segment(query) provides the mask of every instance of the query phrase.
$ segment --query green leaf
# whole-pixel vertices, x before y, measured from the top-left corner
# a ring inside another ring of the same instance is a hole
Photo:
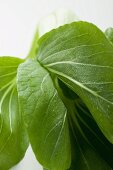
[[[68,114],[70,129],[71,144],[72,152],[72,161],[71,166],[69,170],[74,170],[76,166],[76,169],[85,170],[89,169],[93,170],[98,169],[96,170],[105,169],[107,170],[113,168],[113,145],[107,140],[98,127],[91,114],[86,106],[79,97],[77,97],[75,93],[71,91],[71,96],[73,96],[73,100],[72,101],[72,97],[66,95],[66,97],[63,97],[63,102],[64,102],[68,112]],[[64,83],[62,83],[62,87],[61,89],[63,92],[64,95],[65,88],[63,88]],[[69,91],[69,89],[67,86],[67,91]]]
[[[75,131],[74,127],[75,128],[73,124],[73,133],[71,138],[72,142],[72,159],[71,168],[70,166],[69,170],[73,170],[77,169],[82,170],[96,170],[94,169],[101,170],[110,170],[112,169],[107,162],[103,159],[102,158],[99,154],[98,151],[85,141],[85,139],[81,135],[79,131],[77,133],[77,127]],[[71,130],[72,132],[72,129]]]
[[[27,58],[35,58],[38,51],[38,43],[39,37],[40,37],[47,32],[62,25],[73,22],[73,21],[78,20],[78,18],[72,11],[63,9],[59,9],[61,10],[58,10],[55,12],[42,19],[41,20],[38,25],[38,27],[35,33],[32,43],[31,48],[27,56]]]
[[[18,65],[24,61],[21,59],[16,58],[12,57],[0,57],[0,91],[1,89],[1,88],[5,88],[7,86],[12,83],[12,80],[13,82],[16,76]]]
[[[17,58],[11,57],[0,57],[0,170],[6,170],[10,168],[19,162],[23,157],[28,146],[28,140],[25,129],[22,119],[20,110],[19,105],[17,90],[16,85],[16,80],[17,68],[19,64],[23,62],[23,60]]]
[[[28,60],[23,64],[19,66],[18,75],[18,87],[19,97],[24,119],[25,120],[29,136],[32,147],[37,159],[46,169],[59,170],[65,170],[69,168],[70,167],[70,163],[71,155],[70,142],[68,126],[67,117],[67,111],[57,92],[50,75],[47,70],[46,70],[36,61]]]
[[[113,84],[113,46],[106,37],[103,32],[102,32],[94,25],[90,23],[84,22],[74,22],[74,23],[67,25],[61,27],[46,34],[39,40],[38,61],[50,72],[56,75],[61,80],[81,98],[88,108],[93,116],[99,127],[104,134],[111,143],[113,143]]]
[[[87,108],[81,100],[75,102],[75,112],[74,116],[76,116],[77,121],[79,125],[80,129],[82,132],[82,133],[79,133],[82,137],[82,138],[85,136],[86,140],[87,138],[86,142],[80,138],[80,141],[81,141],[82,140],[85,144],[87,141],[87,147],[89,144],[89,148],[92,148],[97,155],[99,155],[99,156],[103,162],[101,166],[100,167],[104,164],[104,162],[109,165],[109,167],[113,168],[113,145],[107,140],[98,127],[92,116]],[[80,142],[78,143],[80,144],[82,142]],[[104,165],[105,167],[106,169],[106,166]],[[83,133],[84,135],[84,136],[82,134]],[[96,159],[91,159],[94,160]],[[96,166],[95,163],[94,165]],[[97,169],[96,167],[95,169]],[[104,170],[104,167],[103,168]]]
[[[109,40],[113,43],[113,28],[108,28],[107,30],[106,28],[105,34]]]

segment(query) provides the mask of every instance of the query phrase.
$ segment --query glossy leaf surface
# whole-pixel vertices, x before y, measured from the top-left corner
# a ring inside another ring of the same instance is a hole
[[[21,114],[19,106],[18,95],[16,85],[16,78],[17,68],[20,63],[24,61],[22,60],[17,58],[11,57],[0,57],[0,170],[6,170],[18,163],[23,157],[28,146],[28,140],[25,128],[23,123]]]
[[[39,50],[37,58],[41,63],[44,67],[54,74],[55,74],[71,89],[82,99],[89,109],[95,120],[102,131],[109,141],[113,144],[113,47],[112,45],[105,36],[104,33],[99,30],[95,25],[85,22],[77,22],[67,25],[61,27],[46,34],[40,39],[39,44]]]

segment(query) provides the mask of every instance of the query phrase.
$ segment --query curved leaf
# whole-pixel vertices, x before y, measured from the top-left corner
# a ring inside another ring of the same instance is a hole
[[[96,153],[100,156],[103,161],[105,161],[113,170],[113,146],[106,138],[100,130],[97,125],[89,111],[84,104],[80,101],[76,103],[75,104],[76,112],[75,114],[79,125],[88,142],[89,145],[91,145],[92,149],[95,150]]]
[[[73,96],[73,101],[70,97],[64,97],[64,102],[67,107],[70,129],[71,144],[72,152],[72,160],[71,167],[68,169],[71,170],[77,169],[84,170],[96,170],[94,169],[101,170],[105,170],[112,169],[113,167],[113,145],[107,140],[98,127],[92,116],[87,108],[80,98],[76,98],[76,94],[75,94],[71,92],[71,96]],[[63,91],[66,89],[62,89]],[[62,86],[64,85],[63,83]],[[69,91],[68,87],[67,88]],[[75,95],[75,100],[74,98]]]
[[[36,61],[28,60],[23,64],[19,66],[18,75],[18,87],[19,97],[24,119],[25,120],[29,136],[32,147],[37,159],[46,169],[59,170],[64,170],[69,168],[70,166],[70,142],[68,126],[67,117],[67,111],[56,90],[52,81],[51,77],[47,71]]]
[[[98,125],[104,134],[111,143],[113,143],[113,84],[113,47],[112,45],[105,36],[95,25],[85,22],[76,22],[69,25],[63,26],[44,35],[39,41],[38,60],[43,66],[51,72],[55,74],[71,89],[82,99],[89,109]]]
[[[22,62],[24,61],[22,60],[17,58],[11,57],[0,57],[0,170],[6,170],[10,168],[19,162],[23,157],[28,146],[28,140],[25,129],[22,119],[21,114],[19,107],[18,94],[17,95],[16,82],[16,74],[18,65]]]
[[[74,128],[72,127],[74,132],[73,133],[71,139],[73,143],[72,146],[72,163],[70,168],[69,169],[69,170],[73,170],[77,169],[82,170],[96,170],[94,169],[101,170],[112,170],[112,169],[107,162],[103,159],[102,158],[99,154],[98,151],[97,151],[90,145],[86,142],[79,132],[78,133],[76,128],[76,131],[74,126]]]

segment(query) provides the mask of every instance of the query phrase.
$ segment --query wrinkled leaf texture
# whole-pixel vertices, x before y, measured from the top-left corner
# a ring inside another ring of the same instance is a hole
[[[81,170],[91,170],[95,169],[100,170],[104,170],[113,169],[113,162],[112,164],[113,157],[112,153],[113,149],[112,143],[113,143],[113,68],[113,47],[102,31],[101,31],[93,24],[85,22],[74,22],[74,23],[60,27],[44,35],[39,41],[37,61],[28,60],[28,61],[20,66],[18,72],[18,89],[21,106],[29,135],[30,141],[34,152],[38,160],[46,169],[53,170],[64,170],[69,169],[70,163],[70,151],[71,153],[71,165],[70,170],[80,169]],[[67,94],[63,87],[67,88]],[[61,81],[63,85],[60,84],[59,81]]]

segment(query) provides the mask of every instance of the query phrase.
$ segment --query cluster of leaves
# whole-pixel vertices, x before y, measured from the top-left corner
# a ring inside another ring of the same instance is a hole
[[[22,60],[14,57],[1,57],[0,60],[0,170],[6,170],[8,169],[17,163],[23,158],[29,142],[38,161],[43,165],[44,169],[49,170],[112,170],[113,168],[113,86],[113,29],[111,28],[106,30],[105,34],[93,24],[80,21],[68,24],[48,32],[39,39],[36,33],[33,46],[26,60]]]

